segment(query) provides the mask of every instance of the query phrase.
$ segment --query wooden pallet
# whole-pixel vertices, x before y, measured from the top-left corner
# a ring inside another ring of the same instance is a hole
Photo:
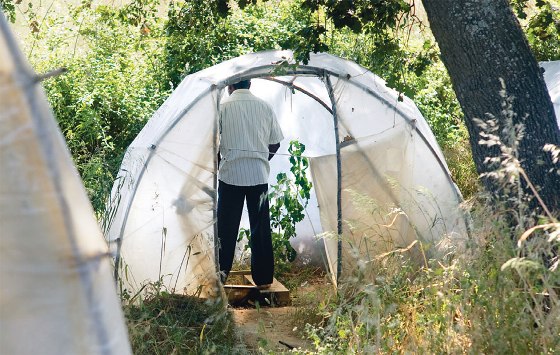
[[[242,284],[226,284],[224,287],[229,303],[233,305],[248,305],[252,303],[258,302],[260,306],[287,306],[291,304],[290,291],[276,279],[274,278],[270,288],[259,290],[253,280],[249,270],[244,270],[242,271],[234,271],[230,272],[230,276],[242,276]]]

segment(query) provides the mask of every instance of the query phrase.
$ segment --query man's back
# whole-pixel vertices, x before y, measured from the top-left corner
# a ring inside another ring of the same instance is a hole
[[[279,143],[282,138],[282,133],[273,111],[267,103],[253,95],[246,89],[237,89],[222,103],[220,111],[220,152],[222,156],[219,172],[219,179],[230,184],[240,186],[251,186],[267,183],[269,174],[268,153],[268,145]]]

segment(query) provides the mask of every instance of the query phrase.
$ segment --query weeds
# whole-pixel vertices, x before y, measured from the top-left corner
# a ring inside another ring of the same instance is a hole
[[[544,245],[547,239],[541,237],[537,255],[524,252],[526,256],[519,258],[520,249],[508,238],[509,226],[497,215],[488,213],[487,209],[480,207],[474,219],[479,221],[475,231],[476,237],[464,253],[445,263],[433,259],[419,270],[403,255],[395,254],[368,263],[367,273],[375,276],[369,283],[358,277],[350,278],[340,285],[338,294],[315,303],[315,312],[305,309],[308,314],[320,316],[307,318],[316,322],[307,325],[306,334],[315,343],[315,353],[392,353],[396,352],[433,353],[553,353],[560,350],[560,311],[558,299],[559,280],[557,259],[547,268],[541,254],[553,252],[554,244]],[[549,238],[557,238],[556,234],[550,233]]]
[[[169,293],[160,289],[159,285],[151,284],[146,286],[146,297],[139,302],[126,304],[123,307],[128,326],[131,345],[134,354],[227,354],[244,353],[244,350],[236,336],[231,316],[224,308],[222,304],[198,298]]]

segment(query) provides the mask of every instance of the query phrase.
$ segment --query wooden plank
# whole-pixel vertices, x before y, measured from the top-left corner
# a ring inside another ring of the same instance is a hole
[[[292,304],[289,290],[276,279],[274,278],[270,287],[266,289],[258,289],[252,278],[250,271],[243,270],[241,271],[230,272],[230,275],[241,276],[243,278],[236,278],[237,282],[242,282],[242,284],[230,284],[224,285],[224,289],[228,298],[229,303],[233,305],[242,305],[249,301],[254,302],[258,301],[262,304],[263,301],[274,306],[284,306]]]
[[[277,279],[273,278],[273,282],[269,288],[265,289],[261,289],[258,291],[262,294],[269,295],[274,306],[275,305],[284,306],[291,305],[291,301],[290,292],[284,285],[280,283]],[[244,275],[245,279],[251,284],[256,286],[253,280],[251,275]]]
[[[256,287],[256,286],[248,284],[243,284],[245,285],[224,285],[224,287],[226,290],[229,289],[255,289]]]
[[[271,288],[263,289],[260,291],[277,292],[289,292],[289,290],[275,278],[273,278],[273,282],[270,287]],[[245,279],[252,285],[256,285],[251,275],[245,275]]]
[[[238,275],[249,275],[251,274],[251,270],[236,270],[234,271],[230,271],[229,275],[233,275],[231,276]]]
[[[233,305],[240,303],[246,300],[250,297],[251,292],[257,292],[253,285],[224,285],[224,289],[229,303]]]

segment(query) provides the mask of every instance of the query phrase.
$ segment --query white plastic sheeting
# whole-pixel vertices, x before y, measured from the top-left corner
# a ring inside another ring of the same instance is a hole
[[[314,54],[307,65],[286,66],[281,63],[292,63],[292,53],[288,51],[269,51],[242,56],[186,77],[151,119],[128,149],[112,194],[111,212],[115,215],[106,238],[117,255],[118,271],[126,286],[137,291],[144,282],[161,280],[172,291],[211,295],[217,282],[214,255],[216,180],[217,111],[227,85],[241,79],[252,78],[251,91],[271,104],[277,115],[285,137],[278,155],[271,162],[270,184],[274,183],[277,172],[289,170],[287,150],[290,140],[297,139],[306,146],[305,154],[311,161],[310,175],[314,184],[306,219],[297,226],[298,235],[293,244],[300,254],[313,260],[327,254],[330,269],[336,277],[338,255],[337,160],[337,142],[340,149],[342,173],[341,194],[344,239],[340,245],[345,252],[365,240],[374,254],[396,247],[407,247],[415,238],[434,246],[443,239],[465,236],[465,223],[459,205],[460,196],[450,177],[442,154],[431,131],[416,106],[405,96],[401,102],[396,92],[388,88],[382,80],[358,64],[327,54]],[[355,203],[369,198],[367,205],[376,207],[379,218],[373,219]],[[342,270],[356,267],[343,253],[346,264]],[[337,113],[338,139],[335,135],[333,112]],[[316,236],[328,236],[318,243]],[[382,246],[378,240],[391,240]],[[329,83],[334,102],[329,96]],[[379,229],[373,225],[386,225]]]
[[[35,75],[17,49],[4,17],[0,14],[0,168],[2,175],[0,182],[0,295],[0,354],[127,354],[131,353],[124,321],[111,272],[111,265],[107,247],[80,179]]]
[[[541,62],[540,65],[545,71],[544,74],[544,79],[546,83],[554,108],[558,125],[560,129],[560,61],[551,61],[549,62]]]

